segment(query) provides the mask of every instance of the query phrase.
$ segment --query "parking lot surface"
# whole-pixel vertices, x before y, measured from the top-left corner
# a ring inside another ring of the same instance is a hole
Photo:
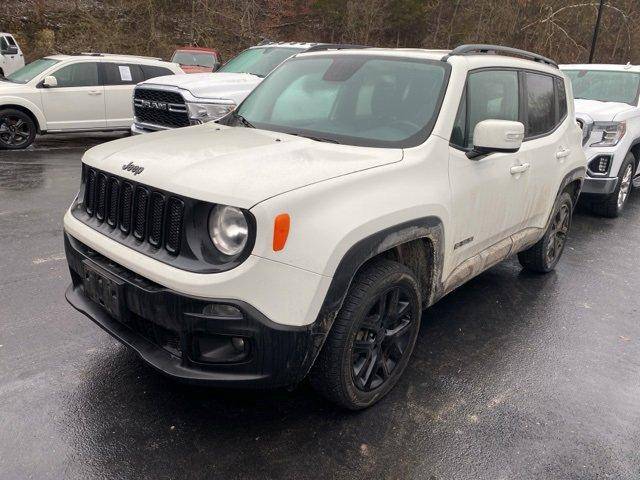
[[[515,259],[507,260],[458,289],[425,313],[415,352],[403,378],[387,398],[369,410],[357,413],[338,411],[304,384],[294,391],[236,392],[182,386],[162,377],[66,303],[63,294],[70,280],[63,253],[62,216],[78,190],[81,155],[88,147],[118,135],[44,137],[26,152],[0,152],[0,461],[0,479],[266,479],[557,479],[640,479],[640,285],[640,194],[633,195],[622,218],[615,220],[597,218],[580,208],[576,214],[566,251],[555,272],[544,277],[523,272]]]

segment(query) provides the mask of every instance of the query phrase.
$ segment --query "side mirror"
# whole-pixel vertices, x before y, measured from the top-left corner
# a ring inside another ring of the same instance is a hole
[[[42,84],[43,88],[48,88],[57,87],[58,83],[56,77],[52,76],[47,76],[43,79]]]
[[[221,64],[219,63],[215,63],[212,69],[212,72],[216,72],[221,66]]]
[[[8,47],[4,49],[1,53],[7,55],[16,55],[19,53],[18,50],[17,46],[8,46]]]
[[[475,127],[473,135],[473,149],[466,154],[468,158],[473,159],[496,152],[509,153],[517,152],[520,148],[524,137],[524,126],[521,122],[489,119],[479,122]]]

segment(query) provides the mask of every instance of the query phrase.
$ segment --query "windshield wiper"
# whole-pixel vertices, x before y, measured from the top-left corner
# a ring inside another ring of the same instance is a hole
[[[310,139],[318,142],[331,143],[338,144],[341,143],[334,139],[316,136],[306,135],[298,133],[287,133],[290,135],[298,136]]]
[[[234,118],[240,122],[240,123],[247,128],[255,128],[255,126],[251,123],[244,117],[241,115],[234,112],[233,114]]]

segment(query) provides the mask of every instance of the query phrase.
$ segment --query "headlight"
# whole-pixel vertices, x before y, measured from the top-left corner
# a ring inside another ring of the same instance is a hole
[[[194,123],[204,123],[216,120],[226,115],[235,109],[236,105],[233,103],[197,103],[187,102],[188,112],[190,120]]]
[[[591,146],[613,146],[617,145],[624,135],[626,131],[626,122],[622,121],[623,122],[595,122],[592,131],[592,135],[595,135],[599,140],[589,145]]]
[[[241,210],[235,207],[221,205],[217,205],[210,213],[208,225],[210,236],[216,248],[225,255],[232,256],[240,254],[244,249],[247,243],[249,232],[248,224],[244,214]]]

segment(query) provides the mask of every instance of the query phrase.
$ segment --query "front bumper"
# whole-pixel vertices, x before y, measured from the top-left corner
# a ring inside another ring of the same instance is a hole
[[[170,128],[157,125],[145,124],[134,122],[131,126],[130,130],[133,135],[137,135],[159,131],[167,130]]]
[[[313,325],[302,327],[285,326],[273,323],[253,307],[241,301],[224,299],[207,299],[185,296],[154,283],[116,264],[65,234],[65,250],[73,282],[65,293],[69,303],[122,343],[132,349],[147,363],[168,376],[191,383],[203,383],[216,386],[263,388],[291,385],[301,381],[309,370],[322,342],[322,336],[314,332]],[[109,307],[104,307],[90,298],[84,280],[89,270],[104,272],[107,277],[115,279],[120,289],[119,315],[111,315]],[[228,317],[208,312],[205,307],[213,304],[234,307],[242,314]],[[237,351],[230,350],[232,338],[242,338],[245,347],[239,359]],[[213,361],[209,354],[211,345],[223,348]],[[224,352],[232,352],[225,358]]]
[[[589,195],[607,195],[613,193],[617,187],[618,179],[617,177],[596,178],[587,176],[584,181],[581,193]]]

